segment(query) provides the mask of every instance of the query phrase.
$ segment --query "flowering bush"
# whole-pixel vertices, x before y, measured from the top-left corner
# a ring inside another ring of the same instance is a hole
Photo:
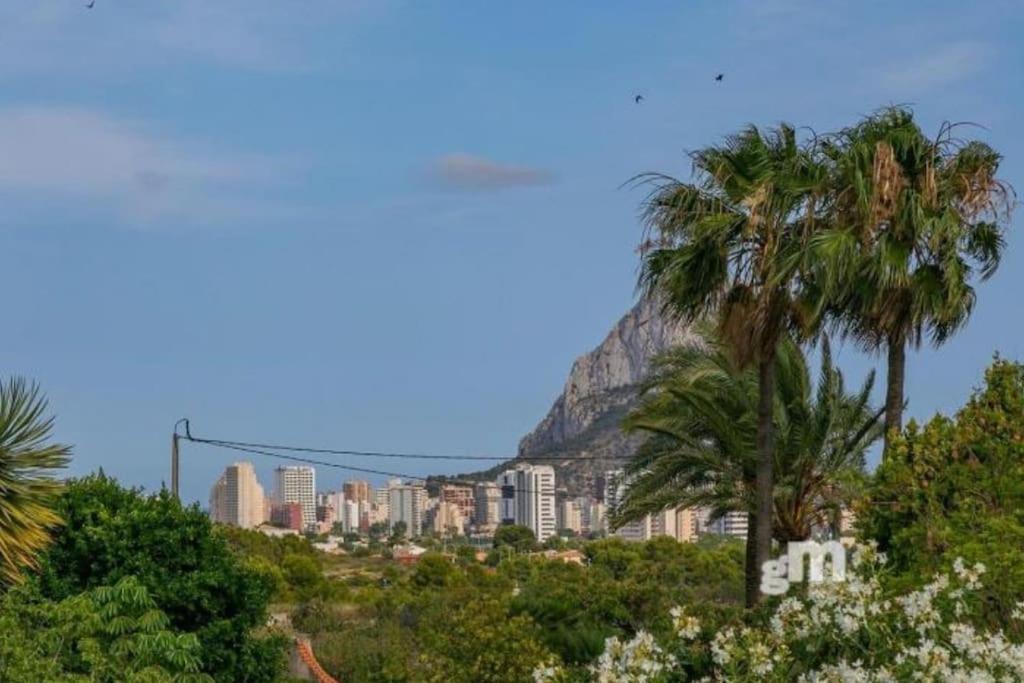
[[[764,626],[729,626],[713,634],[703,633],[699,621],[681,608],[672,609],[673,637],[659,644],[647,633],[638,633],[631,641],[608,640],[605,651],[590,670],[591,679],[603,683],[656,683],[685,680],[730,681],[878,682],[914,680],[939,681],[1024,681],[1024,646],[1000,630],[979,627],[986,607],[979,595],[986,569],[980,562],[970,566],[958,558],[949,571],[936,574],[926,585],[908,593],[888,595],[880,582],[886,557],[872,545],[855,548],[846,580],[809,584],[803,594],[782,599]],[[568,680],[556,666],[535,672],[536,682]],[[1015,618],[1024,618],[1024,601],[1016,604]]]

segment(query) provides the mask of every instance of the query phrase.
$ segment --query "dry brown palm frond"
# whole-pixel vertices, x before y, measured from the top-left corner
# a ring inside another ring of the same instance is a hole
[[[926,163],[924,172],[921,177],[921,186],[919,189],[922,195],[925,199],[925,203],[929,208],[933,208],[937,205],[938,193],[938,186],[935,165],[930,161]]]
[[[771,183],[761,183],[754,192],[748,195],[743,199],[742,204],[747,211],[748,215],[746,230],[746,236],[754,234],[760,227],[766,213],[766,207],[772,196],[773,189]]]
[[[1016,201],[1015,192],[1010,185],[996,178],[991,167],[979,166],[966,173],[961,173],[957,178],[960,214],[968,220],[972,221],[983,215],[988,215],[1009,220]]]
[[[876,143],[872,175],[873,190],[871,200],[871,225],[878,225],[888,222],[896,214],[899,197],[905,185],[905,178],[891,145],[883,140]]]
[[[755,342],[755,327],[752,322],[756,314],[757,304],[752,288],[746,285],[736,285],[728,293],[719,308],[718,333],[721,339],[725,341],[733,353],[735,361],[739,367],[746,367],[755,360],[758,346]]]

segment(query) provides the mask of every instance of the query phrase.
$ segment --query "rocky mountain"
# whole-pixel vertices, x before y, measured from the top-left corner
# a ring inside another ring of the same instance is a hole
[[[548,413],[535,428],[520,441],[517,458],[526,460],[538,456],[564,458],[555,461],[559,486],[566,486],[572,494],[590,492],[596,477],[617,465],[614,458],[632,454],[637,441],[623,434],[619,427],[621,420],[637,400],[639,383],[646,377],[652,357],[675,345],[697,342],[696,334],[684,324],[666,322],[659,314],[659,305],[654,301],[645,298],[619,320],[600,345],[574,361],[562,393],[557,397]],[[581,460],[580,455],[598,458]]]

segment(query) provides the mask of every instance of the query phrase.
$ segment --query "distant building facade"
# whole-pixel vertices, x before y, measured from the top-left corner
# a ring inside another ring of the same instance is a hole
[[[500,485],[490,482],[484,482],[476,485],[474,493],[474,508],[473,521],[478,530],[484,532],[493,532],[501,522],[501,505],[502,501]]]
[[[704,521],[701,527],[700,533],[713,534],[746,538],[748,530],[748,517],[747,513],[738,511],[730,512],[716,519],[711,520],[708,511],[702,511]]]
[[[361,502],[371,502],[373,495],[373,490],[369,482],[364,480],[346,480],[342,486],[342,492],[346,500]]]
[[[455,505],[459,508],[461,516],[466,520],[470,519],[473,515],[475,507],[474,502],[474,494],[472,486],[463,485],[445,484],[440,487],[440,493],[439,497],[441,501]]]
[[[595,498],[585,499],[581,512],[583,532],[590,534],[598,534],[607,532],[607,517],[606,508],[604,502]]]
[[[557,533],[556,526],[555,493],[555,475],[553,467],[546,465],[521,465],[515,469],[515,523],[530,528],[539,542],[544,541]]]
[[[270,521],[274,526],[298,532],[304,531],[306,527],[302,505],[296,501],[291,503],[274,503],[271,507]]]
[[[313,467],[301,466],[278,467],[275,471],[275,489],[274,498],[276,504],[298,503],[302,508],[303,529],[316,527],[317,520],[316,516],[315,473]]]
[[[463,535],[468,518],[463,515],[462,508],[456,503],[443,500],[439,500],[432,512],[432,531],[440,535]]]
[[[410,537],[419,535],[423,529],[423,514],[426,506],[427,494],[426,490],[423,486],[391,482],[388,486],[389,500],[389,526],[392,530],[399,522],[403,522]]]
[[[497,484],[500,490],[500,524],[504,524],[508,525],[516,523],[516,505],[515,501],[516,485],[516,470],[507,470],[498,475]]]
[[[265,521],[265,508],[264,491],[257,478],[252,463],[242,461],[234,463],[227,467],[212,489],[210,499],[210,517],[217,522],[249,529],[257,527]]]
[[[561,502],[559,506],[558,525],[558,531],[569,530],[576,534],[581,534],[583,530],[583,504],[580,499],[566,499]]]

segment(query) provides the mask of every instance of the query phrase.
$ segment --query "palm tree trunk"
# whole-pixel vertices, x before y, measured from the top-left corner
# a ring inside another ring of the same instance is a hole
[[[893,435],[902,429],[902,417],[904,401],[905,362],[906,344],[902,335],[895,334],[888,337],[887,386],[885,412],[885,437],[883,454],[888,451]]]
[[[754,529],[748,529],[748,535],[753,531],[755,538],[755,565],[759,573],[764,562],[770,559],[773,513],[773,463],[774,455],[773,432],[773,413],[775,389],[775,361],[774,354],[766,354],[769,356],[759,362],[759,390],[757,440],[757,459],[755,500],[756,522]]]
[[[759,597],[761,574],[761,567],[757,560],[757,545],[753,531],[757,525],[757,516],[751,511],[748,515],[748,529],[745,552],[745,604],[747,608],[752,608],[757,604]]]

